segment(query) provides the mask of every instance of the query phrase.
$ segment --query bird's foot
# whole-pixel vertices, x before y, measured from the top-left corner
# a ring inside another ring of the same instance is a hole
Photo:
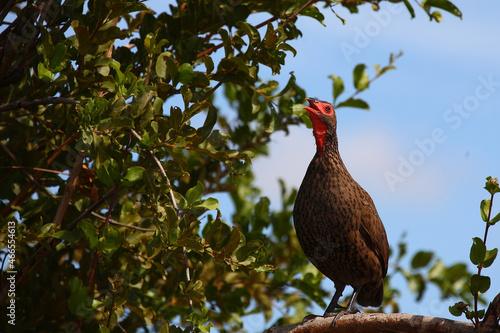
[[[322,317],[318,315],[316,315],[310,314],[312,315],[308,315],[305,317],[304,318],[302,322],[302,324],[303,324],[309,321],[313,320],[318,317]]]
[[[324,316],[318,315],[313,315],[315,314],[308,315],[303,319],[302,324],[303,324],[309,321],[313,320],[318,317],[324,318],[335,317],[334,320],[336,323],[336,318],[346,314],[353,314],[359,312],[359,310],[355,308],[353,308],[350,310],[345,307],[342,306],[337,303],[334,308],[335,309],[341,309],[341,311],[339,312],[325,312]]]
[[[357,309],[358,308],[353,307],[350,309],[342,310],[342,311],[335,313],[326,313],[325,312],[324,317],[333,317],[332,323],[331,323],[330,327],[334,327],[339,318],[340,318],[345,315],[353,314],[361,312]]]

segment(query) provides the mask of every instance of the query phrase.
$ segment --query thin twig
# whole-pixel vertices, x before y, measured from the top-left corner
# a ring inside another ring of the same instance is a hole
[[[101,238],[103,231],[108,224],[116,199],[119,187],[120,187],[120,183],[118,183],[112,188],[113,196],[109,205],[107,214],[104,226],[100,230],[98,238]],[[99,260],[100,250],[96,249],[94,253],[94,256],[90,272],[88,281],[87,286],[90,287],[88,294],[90,295],[94,292],[91,287],[93,282],[93,280],[97,266],[98,258]],[[81,326],[83,322],[83,317],[80,317],[77,327],[76,332],[79,333],[81,329]]]
[[[16,197],[7,204],[0,212],[0,216],[6,216],[12,213],[13,211],[12,207],[21,205],[34,191],[31,184],[27,184]],[[68,145],[80,135],[78,132],[75,132],[62,143],[56,150],[53,154],[47,161],[47,166],[50,166],[56,159],[66,148]],[[36,182],[41,177],[43,173],[41,171],[37,171],[33,178]],[[33,180],[32,183],[36,184]],[[41,185],[39,185],[42,189]]]
[[[1,166],[0,169],[15,169],[28,170],[39,171],[47,173],[53,173],[62,175],[66,176],[70,176],[71,175],[70,173],[54,170],[42,168],[33,167],[29,167],[17,165],[13,165],[15,166]]]
[[[282,29],[301,12],[306,8],[312,4],[320,0],[310,0],[302,6],[299,10],[286,19],[282,25]],[[277,28],[274,32],[275,33],[277,32]]]
[[[203,51],[198,54],[197,57],[198,59],[204,56],[205,55],[210,54],[215,51],[223,47],[225,43],[221,43],[217,45]],[[274,16],[269,19],[266,20],[255,26],[256,29],[258,29],[267,24],[274,21],[279,18],[276,16]],[[242,32],[241,36],[245,36],[246,34],[246,32]]]
[[[161,163],[155,154],[152,148],[149,148],[148,151],[151,156],[159,168],[161,173],[165,179],[169,188],[169,192],[173,207],[175,210],[178,218],[180,218],[180,214],[178,206],[176,202],[171,183]],[[190,271],[187,253],[187,250],[185,246],[182,247],[184,262],[185,270],[188,283],[191,281]],[[141,142],[142,138],[134,129],[131,129],[132,134]],[[193,313],[193,302],[191,298],[187,298],[189,299],[190,314]]]
[[[28,179],[50,197],[54,197],[54,195],[47,190],[49,189],[46,188],[41,184],[29,173],[21,167],[21,171],[25,174]],[[15,167],[19,167],[19,163],[17,159],[13,153],[8,149],[8,147],[0,143],[0,146],[6,153],[12,161],[12,162],[16,164],[13,168]]]
[[[37,99],[30,101],[20,101],[0,106],[0,112],[15,110],[37,105],[60,104],[68,104],[75,105],[79,103],[78,101],[71,99],[63,97],[48,97],[46,98]]]
[[[175,198],[170,181],[161,163],[154,153],[153,149],[149,147],[148,151],[158,166],[162,175],[166,180],[167,184],[169,187],[169,192],[172,203],[173,206],[177,213],[179,210]],[[134,129],[131,129],[132,134],[141,142],[142,138]]]
[[[203,98],[201,101],[204,101],[208,99],[215,91],[216,90],[223,84],[223,81],[219,81]]]
[[[47,247],[40,246],[25,264],[17,271],[16,278],[16,287],[20,287],[25,281],[31,271],[46,257],[49,252],[49,249],[52,249],[63,240],[55,238],[50,242],[49,242]],[[111,189],[107,192],[74,220],[63,230],[71,231],[77,224],[77,223],[85,218],[108,198],[112,194],[114,189]],[[1,291],[0,296],[0,305],[4,304],[6,300],[8,288],[7,283]]]
[[[77,153],[71,174],[67,181],[66,187],[64,190],[63,196],[61,201],[59,204],[53,223],[60,226],[65,215],[70,202],[77,185],[84,158],[84,154],[80,152]]]
[[[128,228],[141,231],[150,232],[154,232],[157,230],[156,229],[140,227],[126,224],[119,222],[110,218],[109,221],[110,224],[112,224]],[[91,214],[96,217],[103,220],[106,220],[106,217],[95,212],[92,212]]]

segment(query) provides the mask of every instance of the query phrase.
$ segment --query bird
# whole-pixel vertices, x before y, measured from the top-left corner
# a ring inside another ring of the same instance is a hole
[[[353,179],[343,162],[339,153],[337,133],[337,122],[335,110],[330,103],[307,97],[310,107],[303,107],[308,113],[311,120],[316,146],[316,152],[307,169],[306,173],[297,193],[293,211],[293,221],[299,243],[310,262],[324,275],[334,282],[335,293],[323,316],[335,317],[332,326],[340,316],[358,312],[355,302],[364,307],[379,307],[383,300],[383,280],[387,273],[389,252],[389,247],[385,229],[371,196]],[[337,304],[347,285],[353,287],[353,294],[345,308]],[[340,312],[334,313],[337,308]]]

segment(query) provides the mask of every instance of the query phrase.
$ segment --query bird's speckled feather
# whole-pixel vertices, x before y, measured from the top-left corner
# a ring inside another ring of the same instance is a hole
[[[389,249],[385,229],[370,196],[349,174],[339,154],[336,130],[336,118],[332,106],[325,102],[310,100],[311,107],[307,108],[313,122],[313,131],[321,121],[326,125],[326,132],[314,133],[318,146],[318,141],[324,145],[317,151],[308,168],[297,195],[293,214],[295,227],[298,239],[307,257],[322,273],[334,282],[336,289],[344,289],[346,285],[360,288],[357,301],[361,306],[380,306],[383,298],[383,280],[387,272]],[[331,109],[331,113],[326,109],[327,104]]]

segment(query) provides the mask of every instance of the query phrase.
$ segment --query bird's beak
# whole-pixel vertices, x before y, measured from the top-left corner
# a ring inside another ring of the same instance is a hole
[[[305,110],[309,112],[315,112],[313,113],[319,112],[319,109],[316,104],[319,101],[311,98],[306,98],[309,103],[309,107],[304,107]]]

